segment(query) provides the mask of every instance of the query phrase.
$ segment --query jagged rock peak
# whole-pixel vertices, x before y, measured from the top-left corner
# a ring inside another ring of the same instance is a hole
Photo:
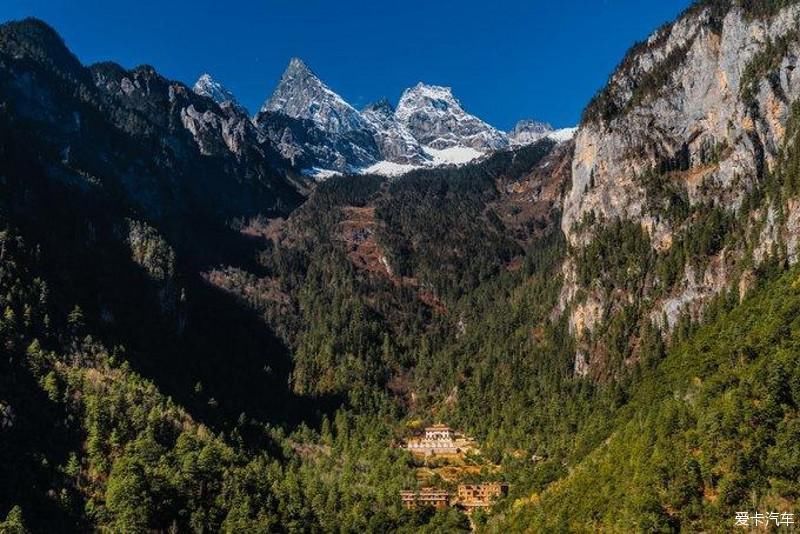
[[[387,98],[383,98],[379,100],[366,105],[361,112],[376,112],[386,116],[393,115],[395,111],[394,108]]]
[[[481,151],[494,150],[508,146],[508,139],[506,135],[475,116],[466,112],[453,94],[451,88],[442,86],[430,85],[420,82],[415,86],[404,91],[400,99],[395,115],[399,122],[405,125],[416,139],[422,144],[437,149],[446,149],[458,146],[467,147]]]
[[[216,80],[208,73],[203,73],[198,79],[194,85],[193,90],[196,94],[210,98],[219,104],[226,102],[238,103],[233,93]]]
[[[508,135],[510,141],[512,145],[520,145],[529,144],[537,141],[542,138],[547,136],[554,131],[551,125],[547,123],[533,120],[526,119],[519,121]]]
[[[545,133],[553,130],[552,126],[548,123],[529,119],[525,119],[518,121],[511,133],[515,133],[516,134],[524,132],[539,133]]]
[[[350,131],[363,129],[365,125],[358,111],[332,90],[300,59],[295,57],[291,59],[278,85],[272,95],[261,108],[262,112],[270,111],[279,112],[294,118],[310,120],[325,131],[332,133],[344,133]]]
[[[292,57],[289,63],[285,72],[284,73],[284,77],[288,74],[297,76],[300,75],[308,75],[316,77],[316,76],[301,58],[297,57]]]
[[[396,113],[399,119],[402,120],[415,111],[423,107],[431,106],[442,111],[454,108],[463,111],[460,103],[454,96],[450,87],[431,85],[420,82],[412,88],[406,89],[401,96]]]

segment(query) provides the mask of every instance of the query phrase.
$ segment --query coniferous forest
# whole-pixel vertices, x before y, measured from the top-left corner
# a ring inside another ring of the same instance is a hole
[[[797,263],[800,228],[800,90],[790,76],[800,45],[800,7],[793,1],[702,0],[632,49],[586,109],[574,140],[548,138],[491,152],[467,164],[417,168],[399,176],[343,173],[323,180],[308,179],[241,110],[204,96],[146,66],[129,70],[112,63],[82,65],[52,27],[35,18],[0,24],[0,533],[77,532],[726,532],[744,526],[735,519],[746,510],[747,526],[792,532],[800,510],[800,273]],[[758,28],[766,39],[732,59],[741,78],[723,87],[745,120],[728,119],[717,139],[690,118],[692,65],[746,34],[741,28]],[[471,445],[455,454],[419,455],[405,445],[435,424],[445,424]],[[498,482],[507,490],[473,510],[460,495],[461,486]],[[401,491],[446,490],[452,497],[447,506],[406,506]],[[660,126],[673,112],[677,127]]]

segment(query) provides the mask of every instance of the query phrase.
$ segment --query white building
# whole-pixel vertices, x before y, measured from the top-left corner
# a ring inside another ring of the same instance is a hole
[[[430,440],[445,440],[452,441],[454,437],[452,430],[448,426],[440,424],[436,424],[425,429],[425,439]]]
[[[456,438],[456,434],[446,425],[438,424],[426,428],[422,436],[413,438],[409,438],[406,442],[406,448],[413,453],[429,455],[436,454],[457,454],[463,452],[472,445],[471,440],[460,438]]]

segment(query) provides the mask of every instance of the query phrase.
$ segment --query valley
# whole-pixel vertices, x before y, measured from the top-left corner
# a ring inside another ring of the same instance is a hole
[[[468,113],[449,87],[420,83],[403,91],[396,107],[385,100],[357,109],[331,89],[300,58],[291,59],[274,92],[254,115],[209,74],[189,88],[146,65],[128,69],[111,62],[82,65],[54,28],[35,18],[0,24],[0,502],[0,532],[718,532],[735,530],[738,513],[800,514],[800,351],[798,239],[800,227],[800,80],[794,74],[800,51],[800,3],[794,1],[700,0],[631,49],[591,102],[576,129],[559,130],[527,119],[507,133]]]

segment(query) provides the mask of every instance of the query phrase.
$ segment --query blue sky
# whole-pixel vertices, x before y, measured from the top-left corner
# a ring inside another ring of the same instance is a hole
[[[0,21],[36,15],[55,27],[83,63],[112,59],[129,68],[147,62],[168,77],[192,84],[199,74],[208,71],[236,94],[241,102],[254,112],[271,92],[291,56],[300,56],[333,89],[357,107],[384,96],[395,104],[403,89],[420,81],[451,86],[467,110],[506,130],[521,118],[543,119],[558,127],[575,124],[589,98],[602,86],[629,46],[675,16],[689,4],[689,0],[560,0],[556,1],[464,0],[457,1],[405,0],[397,2],[342,0],[244,0],[240,1],[184,0],[0,0]]]

